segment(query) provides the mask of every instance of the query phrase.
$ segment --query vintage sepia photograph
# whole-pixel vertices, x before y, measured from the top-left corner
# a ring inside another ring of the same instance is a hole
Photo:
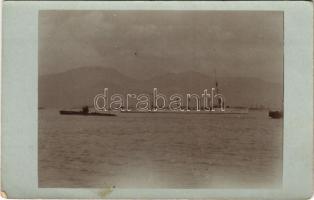
[[[174,10],[40,10],[38,16],[38,187],[43,188],[139,188],[143,189],[156,188],[190,189],[241,188],[281,188],[283,173],[284,66],[284,13],[280,11],[252,11]]]

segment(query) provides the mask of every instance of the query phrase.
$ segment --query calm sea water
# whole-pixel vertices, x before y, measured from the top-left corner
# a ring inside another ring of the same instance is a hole
[[[135,188],[232,188],[236,187],[257,188],[280,186],[282,174],[282,145],[283,136],[282,129],[283,119],[270,119],[265,111],[251,111],[246,115],[228,114],[230,115],[155,113],[119,113],[117,117],[78,116],[60,115],[57,110],[47,110],[39,110],[39,128],[38,132],[39,140],[39,164],[39,187],[100,187]]]

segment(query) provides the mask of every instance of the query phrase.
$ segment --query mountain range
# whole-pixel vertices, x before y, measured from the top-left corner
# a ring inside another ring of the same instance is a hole
[[[283,85],[279,83],[265,81],[257,78],[249,77],[211,77],[195,71],[188,71],[177,73],[164,72],[158,73],[153,77],[154,72],[151,72],[152,76],[148,78],[147,76],[136,78],[124,74],[112,68],[96,67],[86,67],[78,68],[61,73],[44,75],[39,76],[38,84],[39,102],[39,107],[52,108],[71,108],[80,107],[84,105],[93,105],[93,99],[96,94],[103,93],[104,88],[109,88],[109,95],[117,93],[124,95],[128,93],[141,94],[152,94],[154,88],[158,88],[158,92],[168,96],[175,93],[185,95],[188,93],[201,95],[205,89],[211,90],[212,87],[215,87],[215,81],[217,81],[220,92],[226,99],[226,105],[233,106],[238,106],[253,107],[260,106],[280,109],[283,101]]]

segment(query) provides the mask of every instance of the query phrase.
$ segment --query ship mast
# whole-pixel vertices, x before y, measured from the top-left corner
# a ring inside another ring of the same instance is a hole
[[[215,96],[217,94],[219,94],[218,82],[216,76],[216,68],[214,68],[214,74],[215,88],[215,94],[214,92]],[[214,108],[216,106],[217,107],[222,106],[221,103],[222,103],[220,98],[219,97],[217,104],[219,105],[214,105]]]
[[[219,93],[218,88],[218,83],[216,77],[216,68],[214,68],[214,75],[215,87],[215,91],[217,95]]]

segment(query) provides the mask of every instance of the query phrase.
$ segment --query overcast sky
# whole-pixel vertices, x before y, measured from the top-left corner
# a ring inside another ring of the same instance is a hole
[[[159,70],[174,72],[193,70],[207,74],[213,73],[215,67],[219,76],[257,77],[269,81],[282,81],[283,71],[283,12],[251,12],[243,11],[239,12],[221,11],[85,11],[41,11],[39,17],[39,75],[61,72],[80,67],[104,66],[114,68],[126,74],[135,67],[149,68],[153,72]]]

